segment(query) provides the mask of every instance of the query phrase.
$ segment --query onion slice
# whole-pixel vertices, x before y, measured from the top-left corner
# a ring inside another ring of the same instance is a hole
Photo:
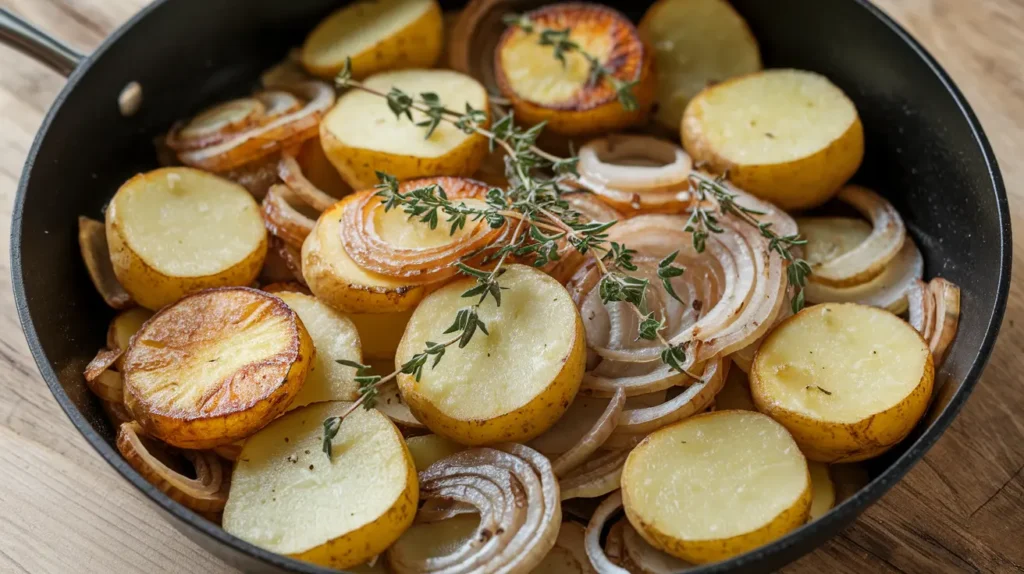
[[[282,181],[304,202],[318,212],[322,212],[334,205],[337,199],[322,191],[306,178],[301,167],[295,157],[289,153],[283,152],[278,165],[278,174]]]
[[[162,448],[164,457],[178,452],[154,440],[143,442],[141,426],[135,422],[121,424],[118,431],[116,446],[128,463],[148,481],[171,498],[191,509],[200,512],[220,512],[226,504],[230,478],[230,468],[212,451],[195,451],[183,450],[179,452],[194,466],[196,479],[189,478],[167,466],[153,449]]]
[[[933,355],[934,363],[936,368],[942,365],[957,332],[960,312],[960,290],[958,286],[942,278],[935,278],[929,283],[928,288],[931,292],[935,303],[934,312],[934,329],[928,342]]]
[[[864,283],[878,276],[899,253],[906,237],[905,227],[902,218],[892,204],[873,191],[854,185],[847,185],[838,192],[837,198],[853,207],[872,222],[873,229],[870,235],[857,247],[829,261],[822,263],[814,268],[810,278],[811,282],[833,287],[848,287]]]
[[[561,477],[581,464],[603,444],[614,430],[625,405],[626,397],[624,391],[620,388],[616,392],[601,416],[587,434],[576,445],[556,459],[551,465],[556,476]]]
[[[618,489],[623,466],[629,453],[629,449],[621,449],[607,452],[587,462],[562,479],[560,483],[562,501],[574,498],[596,498]]]
[[[87,384],[95,380],[103,373],[110,369],[124,353],[124,349],[101,349],[85,368],[84,374]]]
[[[613,434],[626,435],[647,434],[667,425],[676,422],[703,411],[711,405],[715,397],[724,385],[724,363],[726,359],[720,358],[706,363],[701,380],[696,382],[678,395],[658,406],[624,411],[620,416],[618,424]]]
[[[272,251],[290,271],[297,282],[306,287],[306,282],[303,275],[302,270],[301,252],[299,248],[289,245],[279,238],[275,236],[271,236],[268,241],[268,251]]]
[[[839,302],[851,302],[883,308],[897,314],[903,313],[908,307],[908,292],[923,275],[924,263],[921,253],[912,238],[907,236],[896,258],[890,261],[882,273],[865,283],[849,287],[832,287],[809,281],[805,287],[807,300],[812,303]]]
[[[383,385],[379,388],[379,394],[375,406],[379,411],[392,420],[398,427],[404,431],[423,431],[428,428],[416,418],[408,407],[402,400],[397,385],[392,383]]]
[[[644,574],[674,574],[685,570],[692,565],[657,549],[644,540],[628,521],[624,521],[622,535],[623,547],[628,560],[633,564]]]
[[[622,508],[622,500],[621,491],[617,491],[603,500],[595,510],[586,530],[585,539],[585,545],[586,551],[592,565],[599,574],[630,574],[629,571],[612,563],[600,545],[600,537],[609,518]]]
[[[691,159],[681,147],[674,143],[649,136],[635,135],[612,135],[588,143],[581,148],[578,155],[579,186],[594,192],[615,208],[629,212],[681,212],[692,202],[689,178],[693,167]]]
[[[80,215],[78,239],[82,257],[93,284],[107,305],[115,309],[125,309],[135,306],[134,301],[117,280],[111,261],[104,223]]]
[[[292,204],[298,199],[292,189],[284,185],[273,185],[269,189],[261,204],[261,211],[265,226],[270,234],[281,239],[284,243],[296,249],[301,250],[302,244],[313,228],[315,224],[314,220],[297,210]]]
[[[930,338],[930,332],[926,331],[926,325],[933,323],[933,318],[934,306],[932,305],[931,296],[927,284],[917,278],[908,288],[907,292],[908,308],[908,322],[923,336],[926,341]]]

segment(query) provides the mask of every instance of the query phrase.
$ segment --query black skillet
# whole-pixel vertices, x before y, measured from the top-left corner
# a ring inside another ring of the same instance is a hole
[[[326,571],[261,550],[234,537],[158,492],[124,462],[112,445],[112,430],[79,373],[101,345],[111,314],[91,286],[75,243],[78,215],[100,217],[105,203],[127,177],[155,167],[152,137],[203,105],[250,90],[260,71],[282,58],[322,16],[340,3],[332,0],[157,0],[112,34],[92,55],[83,58],[0,9],[0,35],[70,78],[42,124],[27,160],[14,205],[11,250],[14,295],[26,337],[44,380],[75,426],[104,459],[151,499],[175,526],[206,549],[246,571]],[[989,356],[1003,316],[1010,279],[1011,231],[1006,195],[993,152],[973,112],[945,72],[903,29],[865,0],[733,0],[756,34],[767,66],[804,68],[825,74],[852,97],[866,126],[867,156],[855,180],[880,190],[896,204],[925,255],[927,276],[943,275],[963,287],[960,331],[938,378],[936,395],[927,417],[903,443],[869,465],[872,482],[819,520],[753,552],[694,572],[754,572],[775,569],[814,549],[849,524],[911,468],[948,427],[974,387]],[[135,116],[122,116],[117,103],[119,92],[133,80],[142,87],[143,103]],[[611,3],[637,21],[649,3],[625,0]]]

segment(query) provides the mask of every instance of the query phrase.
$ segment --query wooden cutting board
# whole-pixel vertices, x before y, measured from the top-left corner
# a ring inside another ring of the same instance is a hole
[[[0,260],[0,572],[110,572],[229,572],[233,571],[173,530],[139,493],[97,456],[67,420],[38,374],[18,324],[9,282],[9,221],[17,182],[33,136],[63,82],[56,74],[6,48],[0,47]],[[986,374],[958,419],[926,457],[895,488],[844,533],[784,570],[791,573],[958,572],[1024,572],[1024,352],[1024,301],[1021,283],[1015,280],[1001,336]],[[936,56],[966,94],[985,127],[998,156],[1006,180],[1016,229],[1024,229],[1021,180],[1024,176],[1024,6],[1022,0],[876,0]],[[0,0],[0,4],[87,52],[144,4],[144,0]],[[1017,235],[1015,260],[1024,256],[1024,234]]]

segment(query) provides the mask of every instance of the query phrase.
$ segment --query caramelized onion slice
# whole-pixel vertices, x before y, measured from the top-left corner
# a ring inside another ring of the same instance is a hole
[[[299,211],[293,205],[298,199],[292,189],[284,185],[272,185],[261,203],[261,213],[263,217],[265,226],[270,234],[280,239],[286,244],[300,251],[302,244],[315,225],[315,220]]]
[[[109,307],[116,309],[124,309],[136,306],[131,297],[118,282],[111,262],[104,223],[80,215],[78,239],[81,252],[85,265],[94,286]]]
[[[617,491],[602,501],[595,511],[587,527],[585,537],[585,548],[592,565],[599,574],[631,574],[628,570],[620,567],[611,562],[600,545],[600,538],[608,519],[622,508],[622,500],[621,491]]]
[[[101,349],[85,368],[84,374],[87,384],[93,381],[115,364],[124,352],[124,349]]]
[[[278,165],[278,174],[282,181],[303,201],[318,212],[322,212],[336,203],[337,199],[322,191],[306,178],[301,167],[295,157],[285,151],[282,155]]]
[[[849,287],[867,282],[881,274],[900,251],[906,237],[905,227],[902,218],[892,204],[873,191],[854,185],[849,185],[838,191],[837,198],[853,207],[872,222],[873,229],[871,233],[860,245],[841,255],[814,268],[810,278],[811,282],[833,287]]]
[[[143,440],[141,427],[135,421],[121,424],[118,431],[117,447],[126,461],[148,481],[171,498],[191,509],[200,512],[219,512],[225,507],[230,479],[230,470],[227,464],[211,451],[179,451],[194,466],[196,478],[189,478],[167,466],[160,458],[168,459],[171,455],[176,454],[175,450],[154,440]]]
[[[942,278],[935,278],[929,283],[928,288],[931,292],[935,303],[934,314],[934,329],[928,342],[933,355],[935,367],[941,366],[956,335],[958,327],[960,311],[960,290],[958,286]]]

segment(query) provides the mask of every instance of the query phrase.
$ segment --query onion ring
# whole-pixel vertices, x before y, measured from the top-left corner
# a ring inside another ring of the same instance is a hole
[[[678,395],[658,406],[624,411],[620,416],[614,435],[628,435],[647,434],[653,431],[703,411],[711,405],[715,397],[724,385],[724,359],[720,358],[706,363],[702,378]]]
[[[662,212],[679,213],[690,205],[693,197],[690,191],[689,177],[693,169],[692,160],[680,146],[671,142],[648,136],[636,135],[615,135],[591,141],[581,148],[578,155],[579,185],[594,192],[615,208],[628,212]]]
[[[167,466],[152,449],[158,446],[165,450],[165,454],[176,451],[156,441],[143,442],[141,426],[135,422],[127,422],[119,427],[116,444],[118,449],[129,464],[153,485],[174,500],[193,510],[200,512],[218,512],[224,509],[227,499],[230,477],[230,468],[218,457],[210,451],[192,451],[184,450],[179,452],[195,467],[196,479],[189,478]]]
[[[556,476],[561,477],[581,464],[603,444],[615,429],[625,404],[626,398],[624,390],[619,388],[609,403],[606,409],[587,434],[573,447],[558,457],[551,465]]]
[[[586,551],[592,565],[599,574],[631,574],[629,571],[612,563],[600,545],[600,537],[609,518],[622,507],[622,500],[621,491],[617,491],[603,500],[595,510],[586,530],[585,537],[585,545]]]
[[[101,349],[86,367],[83,374],[87,383],[91,383],[114,365],[124,352],[124,349]],[[120,400],[121,396],[116,399]]]
[[[278,165],[278,174],[282,181],[304,202],[318,212],[322,212],[334,205],[338,200],[321,190],[306,178],[296,158],[291,153],[283,152]]]
[[[883,308],[897,314],[904,313],[909,305],[907,295],[909,290],[923,275],[924,265],[923,258],[913,239],[907,236],[896,258],[890,261],[882,273],[866,283],[844,288],[832,287],[809,281],[805,288],[807,301],[814,303],[837,302],[851,302]]]
[[[117,280],[111,260],[107,241],[105,223],[80,215],[78,238],[81,254],[92,283],[107,305],[118,310],[134,307],[135,303]]]
[[[910,286],[907,291],[908,309],[908,321],[923,337],[927,341],[930,337],[930,333],[926,332],[926,325],[933,322],[932,314],[934,310],[930,300],[930,294],[925,283],[917,278]]]
[[[606,452],[582,465],[560,481],[561,499],[566,500],[574,498],[593,498],[601,496],[619,488],[619,482],[623,466],[629,454],[629,449],[620,449]]]
[[[315,225],[315,220],[297,210],[292,204],[298,200],[293,190],[286,186],[278,184],[271,186],[261,204],[261,213],[263,217],[265,226],[270,234],[278,238],[286,244],[301,251],[302,244]]]
[[[936,278],[931,280],[928,287],[932,294],[935,302],[934,315],[934,328],[928,343],[933,355],[934,363],[936,368],[940,367],[945,360],[948,350],[956,335],[958,327],[960,311],[960,290],[958,286],[942,278]]]
[[[624,524],[622,534],[623,547],[625,556],[644,574],[673,574],[685,570],[692,565],[657,549],[646,542],[627,520],[623,520]]]
[[[892,204],[873,191],[854,185],[847,185],[839,191],[836,198],[852,206],[872,222],[873,229],[870,235],[857,247],[831,260],[820,264],[814,268],[810,278],[811,282],[833,287],[848,287],[864,283],[876,277],[886,269],[887,264],[895,258],[902,248],[906,234],[905,228],[902,218]]]

